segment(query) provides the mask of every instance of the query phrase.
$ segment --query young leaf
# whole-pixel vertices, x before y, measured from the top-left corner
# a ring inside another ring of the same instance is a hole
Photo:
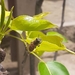
[[[55,61],[50,61],[52,62],[43,63],[45,62],[40,62],[38,65],[38,69],[40,73],[40,75],[70,75],[68,71],[64,65],[60,63]]]
[[[52,32],[47,32],[47,36],[58,36],[62,38],[63,40],[63,42],[67,42],[67,39],[61,34],[57,32],[51,31]]]
[[[8,17],[10,14],[10,12],[9,11],[5,11],[5,17],[4,24],[6,24]],[[1,22],[1,10],[2,12],[1,8],[2,6],[0,4],[0,24]]]
[[[60,46],[56,45],[58,44],[51,43],[47,41],[41,41],[41,43],[34,48],[33,52],[37,54],[39,56],[40,56],[45,52],[52,52],[62,50],[66,50],[66,48],[63,44]],[[29,44],[34,40],[36,39],[34,38],[30,39],[32,38],[28,38],[24,41],[27,42]]]
[[[32,17],[36,19],[41,19],[45,17],[45,16],[49,14],[49,12],[45,12],[34,16]]]
[[[5,9],[4,0],[1,0],[1,21],[0,30],[2,27],[4,22],[5,16]]]
[[[30,16],[25,15],[21,15],[23,16],[20,16],[14,19],[11,24],[10,28],[14,30],[18,30],[29,31],[35,31],[42,30],[50,28],[52,28],[57,27],[55,25],[46,20],[38,19],[36,19]]]
[[[54,35],[52,36],[48,36],[43,33],[39,31],[32,31],[28,33],[29,38],[33,38],[38,37],[45,41],[47,41],[51,43],[55,44],[61,47],[62,45],[62,43],[63,39],[59,36]]]
[[[27,42],[29,44],[35,39],[28,38],[24,40],[26,41],[24,42]]]
[[[42,42],[39,46],[35,47],[37,48],[33,51],[38,52],[42,51],[47,52],[52,52],[62,50],[66,50],[66,48],[63,44],[61,47],[57,45],[46,41],[42,41]]]
[[[11,19],[13,11],[13,7],[12,6],[9,17],[5,26],[4,27],[4,31],[6,31],[11,21]]]
[[[8,17],[10,15],[10,11],[5,11],[5,17]],[[1,18],[1,4],[0,6],[0,20]]]
[[[31,31],[28,33],[28,37],[31,38],[36,38],[34,37],[42,38],[46,37],[46,35],[40,31]]]
[[[36,50],[32,51],[37,55],[40,56],[46,51],[37,51]]]
[[[24,31],[15,30],[17,33],[22,34],[23,32]]]

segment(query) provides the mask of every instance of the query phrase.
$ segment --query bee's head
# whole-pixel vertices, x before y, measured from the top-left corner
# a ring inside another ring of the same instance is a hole
[[[36,40],[34,42],[35,45],[37,45],[41,43],[41,39],[40,38],[36,38]]]

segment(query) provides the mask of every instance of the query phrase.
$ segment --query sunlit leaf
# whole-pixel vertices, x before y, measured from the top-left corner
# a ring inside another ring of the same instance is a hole
[[[10,14],[10,12],[9,11],[5,11],[4,0],[1,1],[2,5],[0,5],[0,28],[2,32],[4,27],[4,26],[6,23],[8,19],[8,17]]]
[[[33,51],[36,55],[40,56],[44,54],[43,53],[46,51]]]
[[[63,39],[63,42],[67,42],[67,39],[61,34],[57,32],[51,31],[53,32],[47,32],[47,36],[57,36]]]
[[[10,11],[5,11],[5,17],[8,17],[10,15]]]
[[[4,0],[1,0],[1,12],[0,10],[1,14],[1,21],[0,30],[2,27],[4,22],[5,16],[5,9]]]
[[[35,39],[27,38],[26,38],[25,41],[29,44],[34,40],[36,39],[34,38]]]
[[[16,30],[15,30],[17,33],[22,34],[23,32],[24,31]]]
[[[47,41],[54,44],[58,45],[60,47],[63,45],[62,40],[63,39],[57,36],[47,36],[46,41]]]
[[[4,27],[4,31],[6,31],[11,21],[11,19],[13,11],[13,7],[12,6],[9,17],[5,26]]]
[[[48,52],[52,52],[61,50],[65,50],[66,48],[63,44],[61,47],[57,45],[46,41],[42,41],[42,42],[39,46],[38,45],[34,51],[36,52],[43,51]]]
[[[8,17],[10,15],[10,11],[6,11],[5,9],[5,17]],[[0,6],[0,20],[1,18],[1,4]]]
[[[55,61],[50,61],[52,62],[43,63],[45,62],[40,62],[38,66],[38,69],[40,73],[40,75],[70,75],[68,71],[64,65],[60,63]]]
[[[44,38],[46,35],[40,31],[31,31],[28,33],[28,37],[31,38],[37,37],[40,38]]]
[[[19,16],[12,21],[10,28],[14,30],[18,30],[29,31],[35,31],[42,30],[50,28],[52,28],[57,27],[55,25],[46,20],[38,19],[36,19],[30,16],[24,15],[20,16]]]
[[[33,31],[29,32],[28,36],[30,37],[28,38],[32,38],[36,37],[40,38],[45,41],[47,41],[51,43],[53,43],[59,46],[63,45],[62,44],[63,39],[59,36],[55,35],[51,36],[48,36],[43,33],[39,31]]]
[[[45,16],[49,14],[49,12],[45,12],[34,16],[32,17],[36,19],[41,19],[45,17]]]

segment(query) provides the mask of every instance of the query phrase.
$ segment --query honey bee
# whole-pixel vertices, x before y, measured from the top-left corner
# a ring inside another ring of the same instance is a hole
[[[41,43],[41,39],[40,38],[36,38],[33,42],[30,43],[29,47],[29,51],[33,51],[36,47],[37,46]]]

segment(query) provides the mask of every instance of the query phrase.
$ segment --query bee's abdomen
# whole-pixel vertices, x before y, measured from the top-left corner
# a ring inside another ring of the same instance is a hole
[[[40,44],[41,40],[38,38],[37,38],[32,42],[30,43],[29,47],[29,51],[33,51],[36,47],[37,46]]]

